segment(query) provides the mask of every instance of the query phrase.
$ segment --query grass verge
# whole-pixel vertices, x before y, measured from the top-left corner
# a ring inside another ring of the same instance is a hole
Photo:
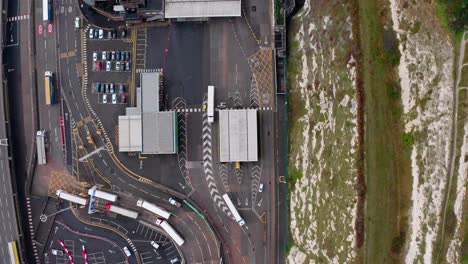
[[[409,206],[411,183],[409,157],[408,136],[403,135],[401,120],[402,109],[399,83],[395,68],[399,63],[399,53],[396,37],[393,32],[384,30],[384,24],[391,19],[384,15],[385,7],[383,1],[365,0],[358,0],[359,10],[360,39],[362,56],[361,64],[358,68],[361,72],[361,80],[365,95],[365,154],[365,171],[367,190],[366,196],[365,241],[363,256],[364,263],[389,263],[393,262],[392,256],[397,255],[401,249],[407,229],[407,206]],[[406,140],[406,147],[402,142]]]

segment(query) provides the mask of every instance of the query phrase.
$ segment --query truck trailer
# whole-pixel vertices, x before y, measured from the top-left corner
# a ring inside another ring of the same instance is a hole
[[[169,219],[170,215],[170,213],[160,207],[157,206],[142,199],[139,199],[137,202],[137,206],[141,207],[147,210],[164,218],[165,219]]]
[[[238,211],[235,207],[232,201],[227,193],[222,196],[227,205],[234,217],[237,223],[241,226],[243,226],[245,223],[244,219],[241,217]]]
[[[128,217],[133,219],[137,219],[139,213],[125,208],[107,203],[105,207],[108,211]]]
[[[95,197],[99,198],[112,202],[116,202],[116,201],[118,197],[117,195],[110,193],[98,190],[95,190]],[[92,189],[88,189],[88,195],[90,195],[90,197],[93,193],[93,189],[91,188]]]
[[[178,246],[182,246],[184,244],[184,240],[175,230],[167,221],[161,218],[159,218],[156,222],[157,225],[163,228],[163,229],[174,241]]]
[[[214,121],[214,86],[208,86],[208,90],[207,107],[207,111],[208,121],[209,123],[213,123]]]
[[[88,200],[79,196],[73,194],[67,193],[67,192],[60,189],[56,191],[56,195],[61,199],[62,199],[75,203],[79,204],[84,206],[87,205]]]

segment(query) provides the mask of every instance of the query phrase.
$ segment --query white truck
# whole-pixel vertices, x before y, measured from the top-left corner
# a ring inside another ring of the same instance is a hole
[[[237,223],[241,226],[243,226],[245,223],[244,219],[241,217],[238,211],[235,207],[232,201],[227,193],[222,196],[227,205],[234,217]]]
[[[164,218],[165,219],[169,219],[169,218],[171,214],[165,210],[160,207],[157,206],[142,199],[139,199],[137,202],[137,206],[141,207],[147,210]]]
[[[213,123],[214,121],[214,86],[208,86],[208,90],[207,107],[207,111],[208,121],[209,123]]]
[[[163,229],[174,241],[178,246],[182,246],[184,244],[184,240],[175,230],[167,221],[161,218],[159,218],[156,222],[157,225],[163,228]]]
[[[125,208],[107,203],[105,207],[108,211],[128,217],[133,219],[137,219],[139,213]]]
[[[112,202],[116,202],[116,201],[118,197],[117,195],[110,193],[98,190],[95,190],[95,197],[99,198]],[[88,195],[92,196],[93,194],[93,188],[89,189],[88,190]]]
[[[73,194],[67,193],[67,192],[60,189],[59,188],[56,192],[56,195],[61,199],[62,199],[75,203],[79,204],[84,206],[87,205],[88,200],[79,196]]]

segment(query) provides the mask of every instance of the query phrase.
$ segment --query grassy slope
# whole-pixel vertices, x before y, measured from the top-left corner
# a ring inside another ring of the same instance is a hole
[[[380,2],[373,0],[359,0],[360,39],[361,38],[363,82],[366,97],[365,108],[366,119],[365,123],[366,133],[365,137],[366,161],[365,167],[367,187],[366,208],[366,230],[364,258],[364,263],[387,263],[392,262],[390,255],[393,240],[400,231],[398,227],[398,216],[406,220],[406,215],[399,214],[398,211],[406,207],[400,204],[399,195],[403,195],[403,200],[407,201],[409,193],[408,186],[412,183],[402,181],[408,173],[409,168],[407,151],[402,148],[401,141],[402,136],[399,121],[401,114],[400,90],[395,79],[397,78],[394,66],[398,64],[398,51],[384,51],[382,40],[383,26]]]

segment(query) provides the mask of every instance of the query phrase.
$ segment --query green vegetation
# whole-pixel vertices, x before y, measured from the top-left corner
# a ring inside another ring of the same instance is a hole
[[[438,16],[445,28],[449,30],[456,35],[460,35],[463,31],[466,24],[468,20],[468,5],[466,0],[437,0],[435,3],[435,9]]]
[[[409,153],[403,144],[411,144],[415,141],[411,134],[403,134],[401,123],[402,110],[398,78],[395,68],[399,63],[400,56],[396,38],[393,34],[384,31],[384,23],[391,19],[382,13],[383,2],[371,0],[359,0],[360,39],[362,56],[361,77],[366,97],[365,104],[366,123],[365,146],[366,153],[365,162],[365,171],[367,187],[365,225],[365,246],[363,254],[363,263],[391,263],[391,252],[396,253],[400,251],[406,235],[407,217],[407,208],[410,198],[411,179],[410,174]]]
[[[414,143],[414,137],[412,133],[403,133],[402,138],[403,145],[406,147],[411,147]]]
[[[295,166],[291,165],[289,167],[289,176],[288,181],[290,190],[293,191],[295,187],[296,182],[301,180],[303,176],[302,171],[296,168]]]

